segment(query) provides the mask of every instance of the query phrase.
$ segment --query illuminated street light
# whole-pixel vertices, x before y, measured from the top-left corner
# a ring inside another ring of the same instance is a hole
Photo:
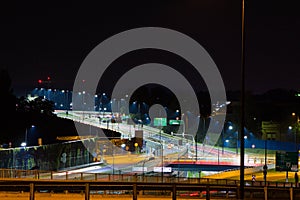
[[[289,129],[289,130],[294,129],[295,129],[295,134],[294,132],[295,139],[296,149],[295,149],[297,153],[298,149],[298,144],[297,137],[299,126],[299,116],[294,112],[292,113],[293,119],[295,116],[295,119],[296,117],[295,122],[293,126],[295,127],[290,126]]]
[[[196,142],[194,136],[190,134],[184,133],[184,132],[181,134],[172,133],[172,135],[177,136],[182,136],[183,139],[186,138],[187,145],[189,145],[189,138],[188,140],[185,136],[191,137],[192,145],[192,147],[195,147]],[[188,148],[188,152],[190,152],[190,148]],[[197,148],[195,148],[196,153],[197,152]],[[197,158],[196,159],[197,161]]]
[[[28,129],[26,128],[26,130],[25,130],[25,142],[24,142],[21,144],[22,147],[22,144],[24,145],[27,146],[27,143],[29,143],[27,141],[28,140]],[[34,128],[35,127],[34,125],[31,126],[31,128]],[[24,144],[23,143],[24,143]]]

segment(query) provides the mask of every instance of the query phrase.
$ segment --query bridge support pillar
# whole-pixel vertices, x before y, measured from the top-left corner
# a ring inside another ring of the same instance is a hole
[[[267,187],[264,187],[264,199],[267,200],[268,198],[268,192]]]
[[[206,188],[206,200],[210,200],[210,189],[208,185]]]
[[[240,192],[240,187],[238,183],[237,186],[237,193],[236,191],[237,195],[237,199],[240,199],[240,195],[241,197]]]
[[[34,184],[35,183],[30,183],[30,200],[34,200],[35,198]]]
[[[133,184],[133,200],[137,200],[137,184]]]
[[[290,200],[293,200],[294,198],[293,199],[294,195],[293,188],[291,186],[290,191]]]
[[[89,183],[86,183],[85,186],[85,200],[90,200],[90,192]]]
[[[176,200],[176,186],[177,185],[173,184],[172,189],[172,200]]]

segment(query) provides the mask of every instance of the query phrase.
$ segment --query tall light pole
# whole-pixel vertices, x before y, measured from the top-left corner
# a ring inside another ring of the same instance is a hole
[[[163,178],[164,174],[163,175],[164,171],[164,165],[163,152],[164,150],[163,149],[162,134],[162,117],[160,122],[159,122],[160,124],[159,129],[160,129],[159,131],[160,137],[161,153],[161,182],[163,182]],[[161,117],[161,113],[160,116]]]
[[[206,131],[205,125],[206,123],[205,122],[206,118],[204,116],[203,121],[203,135],[202,133],[203,137],[202,146],[203,156],[204,154],[204,147],[206,138],[205,133],[205,129]]]
[[[182,137],[184,140],[185,136],[187,136],[191,137],[192,145],[194,148],[196,145],[196,140],[194,136],[190,134],[183,133],[181,134],[177,134],[173,133],[174,136],[182,136]],[[189,143],[187,137],[186,139],[187,143]],[[197,157],[196,160],[197,162]]]
[[[184,118],[185,114],[183,113],[181,117],[183,128],[183,133],[185,133],[185,122]]]
[[[28,131],[26,126],[25,135],[25,141],[24,139],[25,143],[25,146],[27,146],[27,143]]]
[[[28,144],[28,129],[26,126],[25,133],[25,139],[24,137],[25,144],[21,145],[23,146],[27,146]],[[34,128],[36,126],[32,125],[31,126],[30,128]]]
[[[241,115],[240,134],[240,189],[239,194],[240,192],[240,199],[243,200],[244,198],[244,148],[244,140],[245,114],[245,0],[242,0],[241,20],[241,70]]]
[[[298,127],[299,121],[299,116],[295,114],[297,113],[293,112],[292,115],[294,117],[296,117],[296,122],[294,128],[295,126],[295,136],[294,134],[295,138],[295,143],[296,144],[295,147],[296,145],[295,149],[297,153],[298,151],[298,146],[297,137],[298,131],[299,125]]]

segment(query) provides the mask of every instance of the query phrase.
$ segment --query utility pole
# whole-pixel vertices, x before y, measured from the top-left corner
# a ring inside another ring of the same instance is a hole
[[[25,141],[26,147],[28,144],[27,143],[28,131],[26,126],[25,133]]]
[[[240,189],[239,194],[240,192],[240,198],[238,199],[244,200],[244,137],[245,117],[245,12],[244,14],[245,8],[245,0],[242,0],[242,7],[241,20],[242,18],[241,27],[241,37],[242,41],[241,48],[241,116],[240,135]]]
[[[195,148],[196,158],[195,159],[197,163],[198,150],[197,145],[197,133],[196,131],[195,144]]]

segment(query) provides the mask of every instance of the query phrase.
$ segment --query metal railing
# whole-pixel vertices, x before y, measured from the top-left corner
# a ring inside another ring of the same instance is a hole
[[[75,180],[88,181],[106,181],[129,182],[134,181],[148,183],[156,183],[161,182],[161,177],[160,173],[155,174],[141,173],[116,174],[104,173],[92,173],[82,172],[62,171],[56,172],[52,171],[32,170],[3,169],[0,169],[0,180],[20,179],[21,180],[38,180],[63,181],[70,180],[77,181]],[[221,184],[230,186],[231,185],[236,185],[241,184],[239,180],[226,179],[206,178],[195,178],[177,177],[171,174],[166,173],[163,177],[163,183],[178,183],[203,184],[216,185]],[[245,181],[246,186],[267,186],[287,188],[292,187],[296,187],[295,182],[291,182],[257,181],[253,182],[249,180],[250,181]]]
[[[163,197],[172,197],[172,200],[175,200],[179,197],[193,197],[209,199],[213,198],[228,199],[239,199],[239,183],[236,181],[228,182],[228,180],[215,180],[195,179],[199,182],[173,182],[177,178],[172,177],[170,182],[158,182],[155,184],[140,179],[136,176],[132,176],[132,180],[128,181],[117,181],[113,180],[109,181],[79,180],[46,180],[24,179],[0,179],[0,191],[29,192],[29,199],[34,200],[37,193],[63,193],[67,195],[69,193],[80,193],[85,195],[85,200],[90,200],[90,194],[97,195],[131,195],[133,200],[136,200],[143,195],[147,195]],[[284,187],[270,186],[270,185],[262,187],[259,185],[253,185],[251,186],[245,186],[245,194],[244,196],[250,199],[265,199],[277,197],[280,199],[296,199],[300,197],[300,188],[294,187]]]

